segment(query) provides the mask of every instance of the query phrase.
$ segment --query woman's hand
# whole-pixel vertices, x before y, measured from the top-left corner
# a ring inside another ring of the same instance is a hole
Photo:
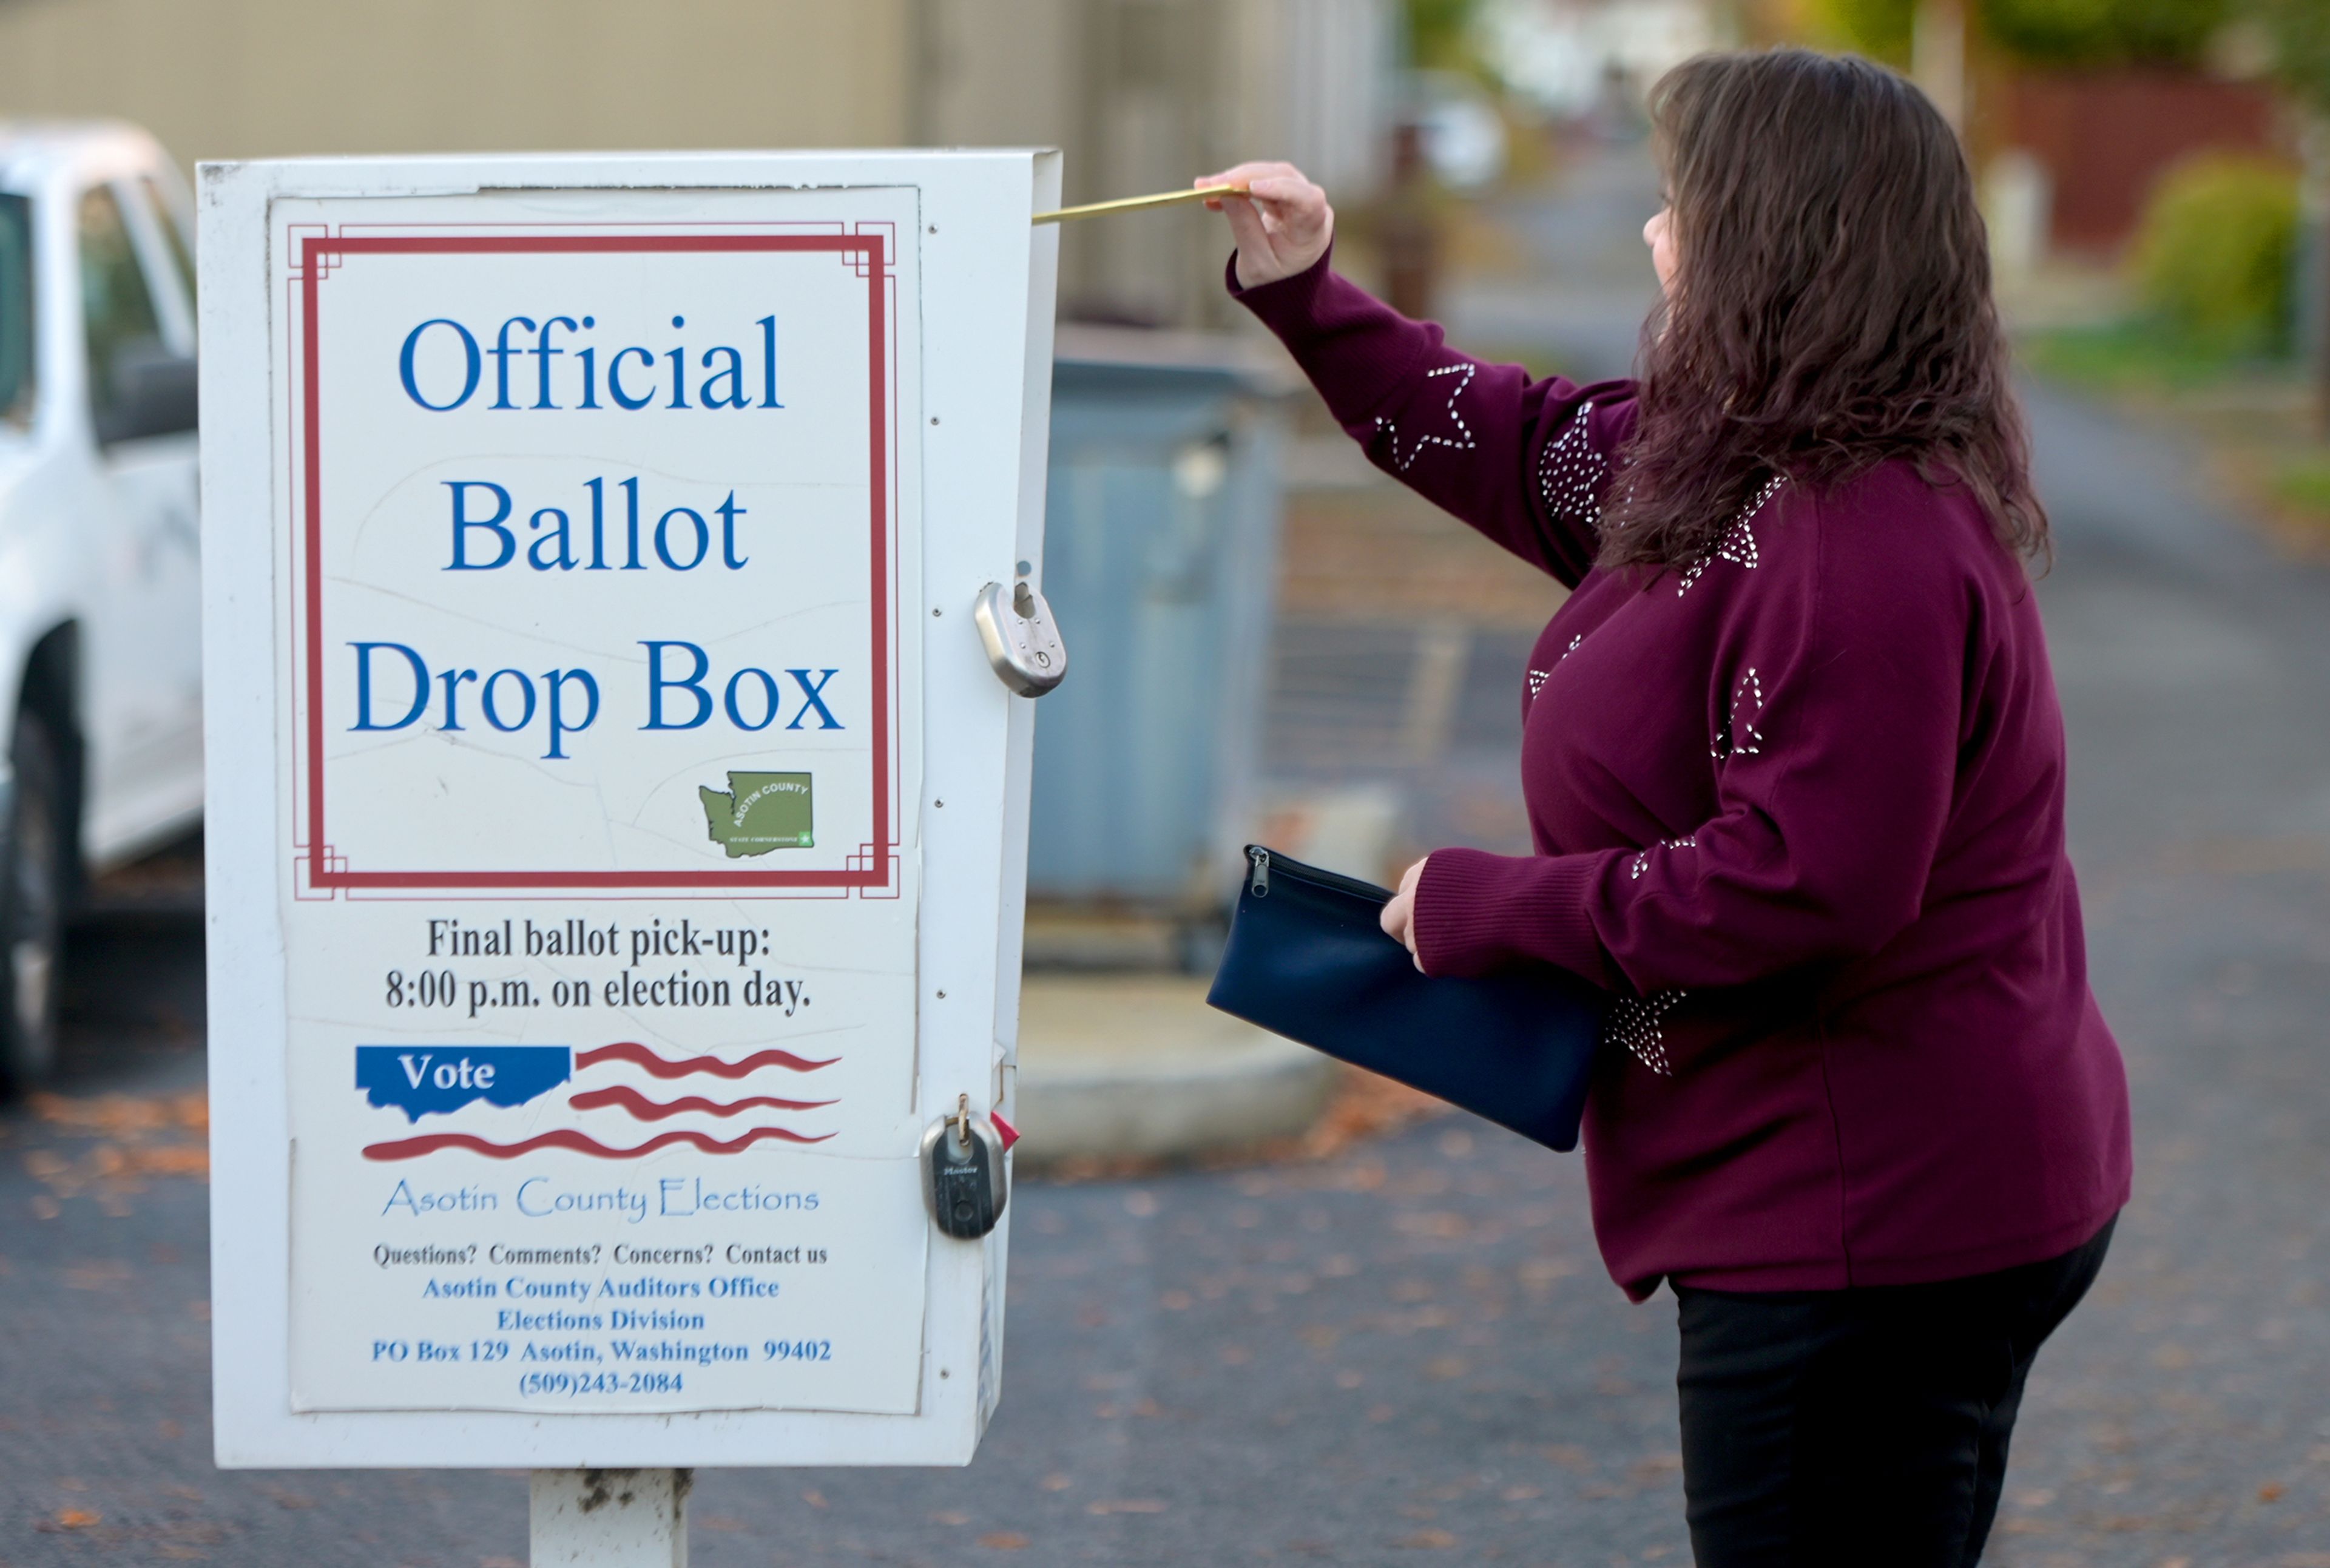
[[[1418,860],[1404,872],[1394,897],[1385,907],[1379,920],[1384,931],[1407,947],[1420,973],[1423,967],[1417,947],[1414,919],[1416,893],[1427,860]]]
[[[1205,205],[1225,213],[1237,246],[1235,271],[1241,288],[1249,289],[1306,271],[1325,253],[1332,238],[1333,214],[1322,188],[1309,180],[1293,165],[1281,162],[1248,162],[1192,182],[1198,186],[1237,183],[1247,186],[1249,196],[1209,199]]]

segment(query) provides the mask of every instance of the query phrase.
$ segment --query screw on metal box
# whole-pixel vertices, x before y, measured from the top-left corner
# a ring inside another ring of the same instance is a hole
[[[973,617],[991,668],[1009,689],[1019,695],[1036,698],[1056,688],[1067,671],[1067,655],[1047,603],[1024,578],[1011,585],[991,582],[981,590],[974,604]]]
[[[968,1094],[960,1097],[957,1112],[931,1124],[921,1143],[926,1202],[934,1222],[944,1234],[961,1240],[977,1240],[995,1229],[1009,1198],[1003,1140],[989,1121],[970,1112]]]

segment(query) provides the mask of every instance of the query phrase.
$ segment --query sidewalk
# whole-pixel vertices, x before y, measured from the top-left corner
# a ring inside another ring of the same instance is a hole
[[[1159,974],[1038,974],[1023,977],[1018,1057],[1019,1163],[1034,1166],[1179,1158],[1299,1136],[1323,1112],[1337,1076],[1332,1060],[1205,1006],[1206,979]]]

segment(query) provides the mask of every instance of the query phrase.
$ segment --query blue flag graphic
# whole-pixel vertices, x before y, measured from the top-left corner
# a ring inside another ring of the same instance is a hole
[[[355,1085],[374,1107],[402,1108],[412,1122],[427,1114],[450,1113],[478,1100],[507,1108],[526,1103],[568,1081],[573,1072],[571,1046],[360,1045],[355,1048]]]

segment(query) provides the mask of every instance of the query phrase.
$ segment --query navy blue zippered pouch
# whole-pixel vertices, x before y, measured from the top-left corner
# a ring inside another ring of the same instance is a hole
[[[1550,965],[1476,978],[1430,977],[1418,971],[1407,949],[1382,932],[1379,921],[1390,890],[1303,864],[1260,846],[1248,846],[1249,869],[1238,898],[1226,951],[1208,998],[1210,1005],[1274,1032],[1439,1098],[1559,1151],[1574,1150],[1609,997],[1596,987]]]

